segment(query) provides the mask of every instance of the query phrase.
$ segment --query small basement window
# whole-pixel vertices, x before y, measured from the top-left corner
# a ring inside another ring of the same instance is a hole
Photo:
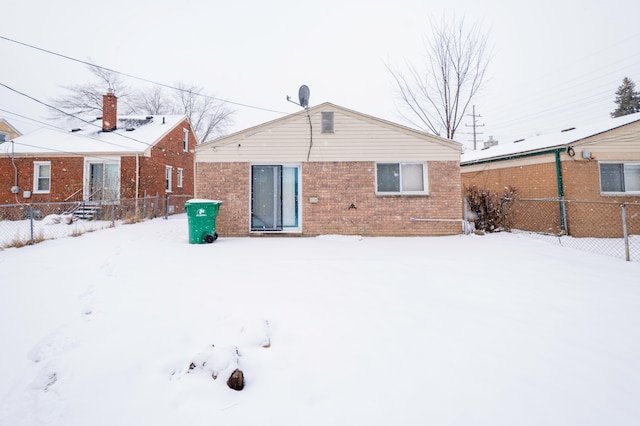
[[[321,132],[324,133],[334,133],[334,112],[321,112]]]

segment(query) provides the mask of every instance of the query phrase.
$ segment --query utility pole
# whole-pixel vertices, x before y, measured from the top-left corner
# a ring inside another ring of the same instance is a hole
[[[477,118],[481,118],[483,116],[479,115],[476,115],[475,110],[475,106],[474,104],[472,109],[473,113],[470,115],[473,119],[473,124],[470,126],[465,124],[466,127],[473,127],[473,149],[476,150],[477,140],[477,134],[483,134],[481,133],[477,133],[476,128],[479,127],[484,127],[484,124],[480,125],[477,124]]]

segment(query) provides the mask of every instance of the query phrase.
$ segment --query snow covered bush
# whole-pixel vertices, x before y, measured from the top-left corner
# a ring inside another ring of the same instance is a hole
[[[509,212],[509,208],[517,191],[514,187],[505,188],[506,192],[499,194],[476,186],[466,187],[465,185],[464,193],[470,212],[470,216],[474,222],[476,230],[488,232],[510,231]]]

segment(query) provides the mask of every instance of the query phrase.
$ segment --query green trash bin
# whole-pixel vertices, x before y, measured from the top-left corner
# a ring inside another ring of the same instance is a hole
[[[189,234],[189,243],[194,244],[213,243],[218,237],[216,230],[216,219],[219,208],[222,203],[221,201],[200,199],[190,199],[185,204],[185,210],[188,216]]]

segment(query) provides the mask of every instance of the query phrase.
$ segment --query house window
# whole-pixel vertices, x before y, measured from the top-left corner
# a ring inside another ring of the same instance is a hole
[[[9,134],[4,132],[0,131],[0,143],[7,142],[9,139]]]
[[[188,129],[183,129],[183,151],[186,152],[188,151],[189,147],[189,133]]]
[[[606,193],[640,193],[640,163],[600,163],[600,176],[601,192]]]
[[[50,193],[51,175],[51,166],[50,162],[34,162],[34,193]]]
[[[165,181],[165,186],[166,192],[171,192],[172,190],[172,167],[170,166],[166,166]]]
[[[183,170],[182,168],[178,168],[177,171],[177,186],[178,188],[182,188],[183,186]]]
[[[324,133],[334,133],[334,113],[332,112],[321,112],[321,132]]]
[[[376,192],[379,194],[428,194],[427,175],[427,167],[425,163],[376,163]]]

